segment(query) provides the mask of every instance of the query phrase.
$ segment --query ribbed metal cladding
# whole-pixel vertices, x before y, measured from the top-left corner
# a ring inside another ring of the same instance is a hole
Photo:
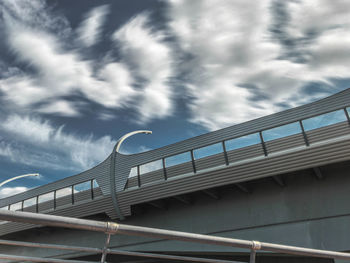
[[[350,160],[350,134],[336,140],[330,140],[326,142],[315,144],[308,147],[298,147],[292,150],[271,154],[267,157],[262,156],[245,162],[238,162],[227,167],[196,174],[190,175],[186,177],[181,176],[180,178],[166,181],[136,189],[125,191],[119,194],[119,199],[122,205],[121,210],[126,213],[130,210],[130,206],[136,204],[191,192],[229,184],[241,182],[285,173],[319,166],[342,161]]]

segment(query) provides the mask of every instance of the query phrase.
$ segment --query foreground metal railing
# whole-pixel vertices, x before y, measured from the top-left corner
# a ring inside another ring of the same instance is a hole
[[[106,243],[103,249],[83,247],[59,245],[3,240],[0,240],[0,245],[7,245],[55,249],[68,250],[80,252],[98,253],[102,253],[101,262],[105,263],[107,253],[108,254],[125,255],[151,258],[211,263],[228,263],[233,261],[200,258],[158,254],[146,253],[108,249],[110,239],[111,235],[117,234],[139,236],[198,243],[241,248],[250,250],[250,263],[255,263],[256,251],[264,251],[311,257],[326,258],[346,260],[350,260],[350,253],[346,253],[331,251],[306,248],[269,243],[228,238],[168,230],[128,225],[115,223],[65,217],[16,211],[0,211],[0,220],[28,223],[37,225],[61,227],[75,229],[102,232],[107,235]],[[92,261],[83,261],[21,256],[0,254],[0,259],[19,261],[65,263],[87,263]]]

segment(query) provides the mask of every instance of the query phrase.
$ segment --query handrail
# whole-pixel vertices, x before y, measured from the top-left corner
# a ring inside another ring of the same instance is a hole
[[[346,253],[326,250],[315,249],[271,243],[230,238],[185,232],[129,225],[116,223],[73,218],[43,214],[30,213],[24,212],[4,211],[0,211],[0,220],[28,223],[46,226],[61,227],[73,229],[102,232],[108,235],[108,236],[118,234],[136,236],[142,236],[146,237],[197,243],[246,249],[252,251],[252,257],[250,262],[255,262],[255,255],[257,251],[264,251],[282,253],[292,255],[296,255],[323,258],[330,258],[335,259],[350,260],[350,253]],[[108,249],[104,251],[108,254]]]

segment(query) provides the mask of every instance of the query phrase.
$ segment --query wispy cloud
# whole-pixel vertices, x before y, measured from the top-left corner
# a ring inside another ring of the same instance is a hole
[[[78,36],[78,41],[82,44],[87,47],[89,47],[95,44],[102,39],[100,39],[100,38],[102,30],[102,27],[105,21],[105,18],[108,13],[108,10],[109,6],[107,5],[103,5],[92,9],[88,14],[86,14],[85,18],[77,30]]]
[[[30,188],[24,187],[2,187],[0,190],[0,199],[3,198],[10,196],[27,191]]]
[[[139,84],[143,89],[139,92],[136,105],[139,111],[141,121],[146,121],[155,118],[163,118],[168,116],[172,113],[173,107],[173,89],[169,82],[171,77],[174,76],[173,68],[175,63],[170,44],[164,40],[166,36],[163,31],[157,30],[153,27],[150,21],[150,13],[142,13],[132,19],[114,33],[113,37],[121,51],[124,61],[132,70],[135,76],[142,79]]]
[[[86,60],[80,49],[73,48],[65,42],[74,36],[68,24],[62,23],[58,29],[53,27],[53,21],[57,21],[59,16],[49,13],[44,1],[30,3],[26,1],[6,1],[0,6],[7,45],[20,63],[31,70],[20,69],[4,75],[0,80],[0,91],[6,101],[22,109],[34,111],[41,113],[72,117],[81,115],[81,111],[84,107],[79,100],[70,101],[66,98],[71,95],[79,95],[82,100],[86,99],[99,104],[107,109],[127,108],[139,112],[139,121],[144,122],[157,118],[161,118],[170,115],[172,108],[172,94],[171,89],[167,82],[171,75],[171,62],[170,49],[163,41],[163,33],[155,30],[148,25],[148,15],[142,14],[128,22],[115,34],[115,39],[119,41],[124,60],[120,61],[111,59],[93,60]],[[89,12],[79,29],[79,40],[86,45],[92,45],[98,40],[103,22],[109,6],[99,6]],[[19,18],[28,9],[26,19]],[[144,78],[145,82],[136,82],[139,77]],[[26,24],[27,20],[35,20],[36,22]],[[130,70],[131,66],[136,66],[135,70]],[[38,23],[42,18],[43,24]],[[136,42],[141,40],[142,44]]]
[[[307,102],[304,89],[310,83],[320,83],[329,89],[325,92],[333,92],[332,80],[350,78],[350,56],[348,50],[350,42],[350,4],[346,1],[310,0],[288,1],[263,0],[256,2],[248,1],[214,0],[169,0],[161,29],[152,13],[143,12],[136,15],[123,25],[116,27],[113,34],[102,37],[108,17],[109,5],[93,7],[84,17],[77,30],[73,30],[65,16],[49,8],[44,0],[3,0],[0,4],[1,33],[5,42],[15,59],[15,65],[1,65],[0,85],[1,101],[19,111],[31,111],[39,114],[78,117],[84,115],[84,109],[90,106],[90,102],[101,106],[101,111],[96,113],[97,118],[109,120],[118,109],[128,110],[137,115],[135,119],[142,123],[167,117],[175,112],[176,94],[181,94],[179,87],[185,86],[184,101],[191,114],[190,121],[201,124],[209,129],[215,129],[244,121]],[[80,46],[89,47],[100,41],[111,41],[115,44],[109,51],[110,56],[95,54],[86,55]],[[309,97],[315,99],[326,94],[320,92]]]
[[[54,126],[49,121],[36,117],[14,115],[10,115],[5,121],[1,123],[0,128],[2,132],[7,134],[6,141],[0,142],[0,155],[8,158],[14,162],[25,164],[38,167],[46,167],[54,169],[80,171],[90,168],[102,161],[109,155],[116,141],[113,140],[108,136],[97,138],[91,135],[85,136],[80,136],[69,133],[65,131],[63,126]]]
[[[279,104],[295,106],[301,103],[304,96],[298,96],[307,83],[324,83],[330,85],[330,78],[346,78],[350,77],[347,67],[349,63],[348,41],[349,5],[346,1],[326,1],[321,0],[303,1],[289,1],[285,2],[266,0],[256,2],[246,1],[212,0],[194,1],[173,0],[168,2],[169,25],[176,36],[181,50],[190,57],[182,65],[187,76],[187,88],[192,116],[192,121],[213,129],[244,121],[280,110]]]

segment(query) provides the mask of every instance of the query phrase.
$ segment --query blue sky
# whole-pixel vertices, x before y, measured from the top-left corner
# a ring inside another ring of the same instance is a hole
[[[6,188],[0,189],[0,197],[78,173],[99,163],[109,155],[116,140],[126,132],[139,129],[150,129],[155,133],[151,136],[134,136],[123,147],[124,153],[133,153],[159,147],[197,135],[310,102],[337,92],[348,87],[350,76],[350,1],[310,0],[289,1],[171,0],[165,1],[149,0],[138,1],[66,0],[47,1],[41,0],[1,0],[0,8],[0,180],[25,173],[38,172],[42,175],[39,179],[24,179],[8,184]]]

